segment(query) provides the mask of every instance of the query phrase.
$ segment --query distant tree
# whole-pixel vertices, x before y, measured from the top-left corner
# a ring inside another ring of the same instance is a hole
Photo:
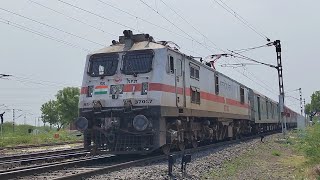
[[[45,103],[41,106],[42,117],[42,121],[45,123],[49,123],[51,128],[52,125],[58,125],[59,128],[60,117],[59,112],[57,108],[57,102],[53,100],[51,100]]]
[[[51,127],[51,125],[56,125],[58,131],[63,127],[66,125],[70,124],[74,119],[78,117],[78,106],[80,91],[80,89],[75,87],[67,87],[59,91],[56,95],[57,100],[51,100],[43,104],[41,108],[43,122],[45,123],[49,123]]]
[[[320,110],[320,91],[317,91],[313,93],[311,97],[311,111],[315,111],[319,112]]]
[[[311,114],[312,110],[311,109],[311,103],[310,105],[309,103],[305,105],[305,114],[309,114],[307,115]]]
[[[65,89],[59,90],[56,96],[57,98],[57,102],[59,114],[61,115],[61,124],[65,125],[68,124],[69,124],[75,120],[78,116],[78,106],[80,93],[80,89],[76,87],[66,87]]]

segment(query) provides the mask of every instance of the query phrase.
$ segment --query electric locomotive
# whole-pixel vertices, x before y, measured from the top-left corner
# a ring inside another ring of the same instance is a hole
[[[197,147],[200,141],[215,141],[235,138],[255,133],[260,126],[268,130],[279,129],[279,120],[276,102],[270,101],[264,101],[269,110],[263,107],[261,100],[266,98],[240,83],[214,70],[210,63],[202,62],[179,51],[178,46],[170,41],[155,41],[153,37],[148,34],[134,34],[129,30],[125,30],[118,41],[113,40],[111,45],[88,55],[85,66],[79,105],[79,119],[75,122],[78,129],[84,132],[84,147],[98,153],[127,154],[146,154],[160,149],[167,154],[174,148],[184,150],[186,146]],[[267,117],[264,113],[272,113]],[[258,109],[257,105],[262,107]]]

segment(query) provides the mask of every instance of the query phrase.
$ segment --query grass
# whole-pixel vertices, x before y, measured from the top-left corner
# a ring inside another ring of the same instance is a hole
[[[315,179],[319,179],[313,164],[312,166],[311,164],[316,161],[314,159],[310,161],[311,156],[308,156],[305,146],[307,137],[309,132],[305,133],[298,131],[288,133],[286,139],[282,139],[281,135],[268,140],[264,143],[257,143],[246,152],[228,161],[224,161],[220,167],[220,168],[215,167],[207,174],[202,179],[237,179],[246,177],[248,179]],[[314,158],[315,154],[313,151],[310,155]],[[320,165],[318,170],[320,171]]]
[[[29,125],[17,125],[15,126],[15,130],[13,132],[13,128],[12,124],[7,122],[3,124],[3,134],[1,138],[0,136],[0,147],[9,147],[21,145],[33,145],[49,143],[70,142],[74,142],[82,139],[81,138],[81,137],[76,136],[76,134],[72,133],[67,130],[59,130],[61,131],[57,132],[56,129],[52,129],[51,131],[49,127],[36,127]],[[59,138],[54,138],[54,134],[55,134],[58,133],[59,134]],[[27,132],[30,128],[33,132],[31,133]]]
[[[274,156],[280,156],[282,154],[277,150],[272,150],[272,153],[270,153]]]
[[[251,158],[252,156],[253,158],[256,154],[256,152],[254,151],[249,151],[235,158],[230,161],[227,161],[223,163],[221,170],[217,171],[218,170],[214,170],[209,174],[205,176],[209,179],[226,179],[226,177],[232,177],[236,175],[237,173],[238,172],[249,167],[253,162]]]
[[[296,131],[297,137],[291,136],[289,136],[288,141],[292,143],[295,148],[296,151],[302,154],[305,158],[304,166],[306,167],[310,175],[313,179],[320,179],[320,123],[316,122],[313,126],[309,127],[304,131]]]

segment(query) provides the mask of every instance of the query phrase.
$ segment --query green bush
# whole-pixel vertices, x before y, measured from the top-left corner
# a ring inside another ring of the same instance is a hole
[[[316,164],[320,162],[320,124],[318,123],[317,123],[312,126],[307,128],[306,132],[300,143],[301,143],[301,148],[302,150],[305,154],[310,164]]]

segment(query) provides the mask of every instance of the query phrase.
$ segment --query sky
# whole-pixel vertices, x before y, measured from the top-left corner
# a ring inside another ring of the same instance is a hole
[[[258,0],[202,0],[198,1],[164,0],[89,0],[12,0],[8,1],[0,1],[0,74],[9,74],[13,77],[0,79],[0,111],[6,110],[5,121],[12,121],[12,109],[15,109],[16,122],[20,124],[26,123],[33,124],[37,123],[36,119],[41,116],[40,106],[44,103],[55,98],[55,94],[64,87],[68,86],[81,87],[85,59],[88,53],[110,45],[112,40],[118,40],[118,36],[126,29],[130,29],[135,33],[149,33],[156,40],[164,40],[173,41],[181,47],[180,51],[188,55],[206,57],[212,54],[218,54],[228,50],[235,50],[263,45],[267,43],[265,36],[273,41],[279,39],[282,44],[282,53],[284,84],[284,88],[287,92],[286,104],[293,109],[300,113],[300,103],[294,98],[299,98],[298,88],[302,88],[303,97],[308,103],[313,92],[320,89],[320,85],[315,82],[320,63],[317,59],[316,52],[320,52],[320,34],[319,13],[320,1],[312,0],[270,0],[266,1]],[[242,63],[251,63],[245,60],[227,57],[223,57],[217,61],[217,70],[275,100],[278,99],[278,81],[276,69],[260,65],[247,65],[243,67],[222,67],[227,64]],[[249,57],[270,64],[276,64],[276,49],[272,46],[257,49],[243,53]],[[234,16],[234,11],[249,23],[251,28],[245,25]],[[233,14],[221,7],[218,3],[232,8]]]

